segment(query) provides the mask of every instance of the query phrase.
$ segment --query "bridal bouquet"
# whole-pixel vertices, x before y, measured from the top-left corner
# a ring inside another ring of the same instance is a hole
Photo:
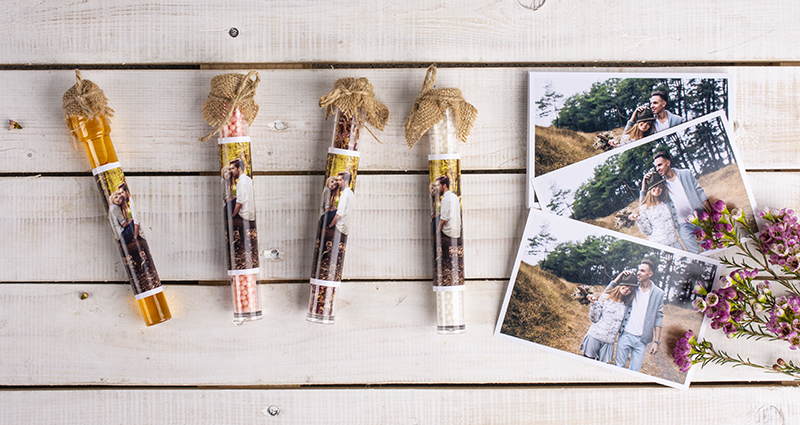
[[[724,277],[718,288],[709,292],[700,287],[695,290],[700,296],[694,302],[694,307],[710,319],[712,329],[722,329],[728,338],[762,339],[788,342],[790,350],[800,348],[800,291],[795,283],[800,277],[800,224],[792,209],[766,210],[760,213],[768,226],[759,233],[755,225],[747,220],[741,210],[729,211],[724,202],[716,201],[711,214],[704,213],[696,214],[689,221],[700,227],[694,232],[704,249],[735,248],[734,254],[720,258],[721,263],[733,269],[729,276]],[[673,358],[684,372],[694,364],[731,364],[763,369],[800,379],[800,365],[778,358],[773,365],[757,364],[737,354],[732,355],[714,348],[710,342],[699,339],[690,331],[679,339],[673,352]],[[780,289],[784,295],[774,295],[772,288]]]

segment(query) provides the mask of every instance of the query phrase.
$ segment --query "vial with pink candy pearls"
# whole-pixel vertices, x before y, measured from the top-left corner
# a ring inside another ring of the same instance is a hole
[[[258,74],[253,71],[246,75],[226,74],[212,78],[209,99],[204,105],[204,115],[209,124],[217,126],[220,167],[219,174],[222,196],[220,204],[223,220],[227,273],[230,279],[233,309],[233,321],[238,324],[263,318],[258,281],[259,273],[258,233],[256,223],[256,206],[253,186],[249,126],[259,108],[253,99],[259,79]],[[255,74],[256,80],[250,79]]]

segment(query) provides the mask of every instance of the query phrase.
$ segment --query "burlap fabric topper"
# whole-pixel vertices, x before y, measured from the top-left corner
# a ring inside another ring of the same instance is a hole
[[[113,109],[108,107],[108,100],[98,85],[89,80],[83,80],[80,70],[75,70],[77,83],[65,92],[62,98],[62,106],[65,112],[65,119],[74,116],[83,116],[91,120],[99,115],[104,115],[108,118],[113,116]]]
[[[477,115],[477,109],[463,99],[462,92],[456,88],[446,88],[436,89],[432,88],[436,78],[437,68],[432,64],[427,70],[421,93],[417,98],[405,123],[405,135],[408,146],[412,148],[419,140],[433,125],[442,120],[448,108],[452,109],[455,116],[458,137],[462,142],[466,142]]]
[[[214,131],[200,139],[201,143],[214,136],[230,119],[236,106],[244,114],[250,125],[254,122],[259,110],[259,106],[254,99],[255,93],[260,81],[260,75],[255,71],[250,71],[246,75],[238,74],[223,74],[213,77],[211,81],[211,91],[208,96],[208,100],[204,102],[202,110],[204,118],[211,126],[215,127]],[[255,75],[255,80],[250,78]]]
[[[338,108],[349,120],[360,111],[366,115],[366,122],[381,131],[385,128],[389,115],[389,110],[387,106],[375,99],[374,88],[367,78],[341,78],[336,81],[333,90],[328,94],[320,98],[319,106],[326,109],[326,120],[333,111],[333,107]],[[365,127],[376,140],[378,140],[368,127]]]
[[[70,117],[84,117],[88,120],[93,119],[100,115],[104,115],[109,121],[114,112],[108,105],[108,100],[98,85],[89,80],[83,80],[81,72],[76,69],[75,72],[77,82],[62,96],[62,107],[65,113],[65,119],[69,125]],[[78,140],[74,132],[84,125],[81,122],[80,127],[75,128],[69,133],[72,144],[73,150],[77,150],[77,144]]]

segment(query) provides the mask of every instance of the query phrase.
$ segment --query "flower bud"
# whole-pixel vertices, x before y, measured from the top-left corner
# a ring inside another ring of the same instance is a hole
[[[708,292],[707,291],[705,288],[705,287],[700,284],[696,284],[693,289],[693,293],[696,294],[703,296],[707,295]]]

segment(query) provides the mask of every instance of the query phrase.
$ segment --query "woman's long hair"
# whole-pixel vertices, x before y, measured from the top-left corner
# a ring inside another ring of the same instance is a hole
[[[618,285],[604,292],[604,295],[608,295],[606,296],[613,301],[617,302],[621,302],[627,305],[631,303],[635,294],[635,288],[629,288],[631,289],[628,295],[623,296],[621,292],[622,285]]]
[[[629,135],[630,141],[638,140],[653,134],[654,126],[651,121],[650,126],[648,130],[643,132],[639,128],[639,123],[635,124],[626,132],[623,134]]]
[[[220,174],[222,181],[224,193],[224,199],[227,201],[233,194],[233,187],[234,187],[232,174],[229,166],[225,166],[221,170]]]
[[[431,196],[431,210],[434,215],[437,211],[440,200],[437,186],[435,182],[429,184],[429,192]]]
[[[336,199],[339,195],[341,191],[341,187],[336,186],[338,187],[336,189],[332,189],[329,202],[331,207],[335,206],[335,201]],[[337,177],[335,176],[330,176],[326,181],[326,186],[329,186],[332,181],[337,179]]]
[[[669,196],[668,189],[663,181],[657,185],[653,187],[661,186],[662,190],[661,194],[657,197],[652,194],[652,188],[648,189],[642,202],[643,209],[650,207],[654,207],[669,200]]]

